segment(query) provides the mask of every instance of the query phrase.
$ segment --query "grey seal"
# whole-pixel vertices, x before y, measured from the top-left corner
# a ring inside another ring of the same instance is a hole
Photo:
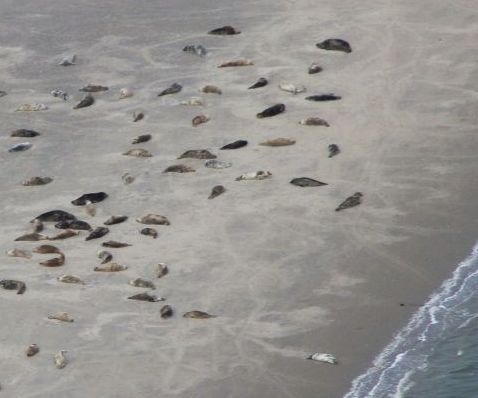
[[[109,229],[105,227],[96,227],[85,239],[86,241],[100,238],[106,235],[109,231]]]
[[[340,153],[340,149],[338,145],[334,144],[330,144],[328,147],[329,155],[328,157],[330,158],[335,156],[339,154]]]
[[[227,25],[222,27],[214,29],[209,31],[208,34],[213,35],[236,35],[241,33],[242,32],[229,25]]]
[[[360,205],[362,203],[362,199],[363,195],[361,192],[356,192],[351,196],[344,200],[335,210],[335,211],[339,211],[353,207]]]
[[[276,104],[264,110],[256,115],[257,118],[262,118],[271,117],[279,114],[284,112],[286,108],[284,104]]]
[[[89,94],[88,94],[76,105],[72,108],[74,109],[78,109],[86,107],[88,107],[94,104],[95,101],[93,96]]]
[[[329,184],[325,183],[306,177],[302,177],[298,178],[295,178],[290,181],[291,184],[302,187],[312,187],[328,185]]]
[[[268,84],[268,80],[266,78],[262,77],[255,82],[255,83],[248,87],[248,89],[254,89],[263,87],[267,85]]]
[[[218,185],[213,187],[209,196],[208,199],[212,199],[220,195],[226,191],[225,187],[221,185]]]
[[[94,193],[87,193],[72,201],[70,202],[74,205],[77,206],[81,206],[86,205],[88,201],[92,203],[97,203],[102,201],[106,199],[109,195],[104,192],[96,192]]]
[[[26,285],[24,282],[16,280],[11,280],[3,279],[5,280],[0,280],[0,287],[7,290],[16,290],[18,295],[19,294],[23,294],[26,290]]]
[[[346,41],[342,39],[332,38],[333,39],[328,39],[316,44],[316,46],[320,49],[336,51],[341,51],[347,53],[351,53],[352,49],[349,43]]]
[[[30,138],[35,137],[40,135],[40,133],[34,130],[24,129],[18,129],[12,132],[11,131],[10,137],[17,137]]]

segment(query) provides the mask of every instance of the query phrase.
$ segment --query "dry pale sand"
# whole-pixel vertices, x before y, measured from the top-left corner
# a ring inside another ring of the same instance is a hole
[[[100,241],[84,241],[84,235],[57,243],[67,256],[66,266],[50,270],[37,264],[47,256],[35,254],[31,261],[3,256],[0,277],[26,281],[28,291],[22,296],[0,289],[0,380],[2,397],[275,397],[341,397],[414,310],[466,255],[476,236],[476,103],[478,18],[475,1],[334,1],[330,0],[264,1],[115,1],[2,0],[0,7],[0,89],[9,93],[0,100],[2,130],[0,139],[2,231],[0,245],[2,253],[14,247],[30,249],[37,244],[12,241],[30,228],[28,221],[42,212],[56,208],[71,211],[97,227],[112,214],[128,214],[130,221],[113,227],[106,238],[129,242],[133,247],[113,250],[116,260],[130,268],[114,275],[93,273]],[[125,298],[143,290],[127,285],[133,277],[153,278],[153,266],[159,262],[169,263],[170,275],[156,282],[158,291],[176,311],[176,317],[165,321],[158,316],[161,303],[134,302]],[[199,160],[186,160],[196,173],[169,175],[161,174],[185,149],[209,149],[234,165],[227,170],[207,170]],[[306,85],[308,94],[334,92],[344,99],[331,103],[312,103],[276,88],[282,80]],[[172,224],[161,228],[157,241],[139,234],[135,218],[150,212],[166,215]],[[110,195],[93,219],[69,203],[80,194],[103,190]],[[90,109],[71,110],[82,95],[77,90],[89,82],[110,86]],[[151,133],[154,140],[141,146],[154,153],[150,159],[121,157],[134,135]],[[8,137],[17,128],[37,129],[43,135],[30,139],[34,148],[22,153],[7,153],[11,144],[27,140]],[[183,107],[178,101],[197,95],[199,87],[213,83],[223,88],[223,96],[203,95],[205,107]],[[318,50],[314,44],[329,37],[346,38],[355,50],[350,54]],[[356,190],[365,193],[364,204],[337,214],[334,207]],[[291,177],[309,176],[330,183],[326,187],[303,189],[288,184]],[[254,114],[278,101],[287,104],[286,114],[258,121]],[[303,359],[315,351],[334,353],[341,363],[336,367]],[[209,37],[205,32],[225,24],[232,24],[244,32],[236,37]],[[270,170],[274,177],[264,181],[233,181],[243,171]],[[258,146],[264,139],[290,136],[298,141],[293,147],[273,148]],[[254,67],[217,69],[217,63],[238,57],[252,58]],[[41,187],[23,187],[19,181],[35,175],[52,176],[55,182]],[[310,116],[321,116],[332,124],[330,128],[298,126],[298,120]],[[204,59],[180,51],[186,44],[204,44],[211,54]],[[13,112],[24,102],[44,102],[51,109],[35,113]],[[183,319],[180,314],[195,308],[219,315],[211,320]],[[76,322],[60,325],[46,318],[49,313],[67,310]],[[52,357],[58,349],[68,350],[69,365],[60,371],[54,367]],[[176,81],[185,87],[179,95],[157,98],[157,92]],[[62,284],[55,277],[72,273],[87,280],[86,286]],[[217,148],[236,139],[249,139],[248,147],[225,153]],[[56,64],[67,53],[77,53],[78,65],[64,68]],[[262,75],[271,80],[269,87],[255,91],[245,89]],[[192,128],[190,119],[200,112],[210,115],[210,123]],[[223,183],[228,192],[213,200],[207,200],[211,187]],[[68,103],[48,95],[57,86],[73,97]],[[42,351],[31,359],[22,353],[29,343],[37,343]],[[307,66],[315,60],[325,68],[321,74],[307,75]],[[328,160],[327,144],[338,143],[343,153]],[[134,89],[133,98],[117,100],[122,86]],[[134,183],[125,187],[120,178],[125,171],[137,177]],[[133,111],[146,112],[142,122],[132,123]]]

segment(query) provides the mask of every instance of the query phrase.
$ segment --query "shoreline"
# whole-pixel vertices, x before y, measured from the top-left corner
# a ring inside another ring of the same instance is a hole
[[[28,261],[4,257],[3,276],[27,281],[27,293],[19,297],[1,291],[0,310],[4,316],[2,356],[9,365],[0,367],[1,397],[114,396],[120,398],[131,396],[185,398],[194,396],[268,398],[322,396],[341,398],[406,322],[469,253],[477,240],[478,221],[472,218],[477,190],[470,182],[477,178],[474,142],[476,121],[472,94],[465,88],[475,72],[471,31],[477,30],[466,6],[406,3],[392,7],[387,1],[366,3],[301,0],[280,3],[224,2],[217,8],[205,0],[188,7],[188,2],[108,2],[98,6],[91,0],[62,9],[51,0],[41,0],[50,12],[41,12],[27,1],[2,4],[6,41],[0,66],[8,95],[0,99],[0,113],[4,120],[3,149],[15,143],[7,134],[17,128],[38,129],[43,135],[32,139],[33,149],[15,156],[2,150],[0,160],[6,166],[0,182],[6,188],[0,200],[4,213],[4,232],[0,242],[2,252],[14,247],[31,249],[35,243],[13,244],[13,239],[29,229],[28,221],[41,212],[57,207],[74,213],[97,226],[111,215],[126,214],[131,220],[111,228],[110,238],[134,245],[114,252],[117,261],[130,267],[122,274],[103,276],[93,272],[98,242],[84,242],[83,237],[57,242],[68,258],[65,266],[57,270],[37,267],[38,257]],[[152,265],[162,261],[170,265],[170,274],[157,282],[159,295],[164,295],[177,314],[169,321],[160,320],[158,306],[134,303],[124,298],[136,291],[126,283],[134,277],[151,278]],[[207,148],[234,166],[223,170],[209,170],[196,160],[184,160],[197,172],[168,176],[161,172],[187,149]],[[151,212],[166,215],[171,221],[154,241],[138,234],[135,218]],[[92,219],[68,203],[77,196],[101,190],[109,194]],[[77,88],[90,82],[110,86],[90,109],[75,111],[70,109],[81,97]],[[121,155],[130,145],[132,136],[151,132],[153,140],[143,146],[154,154],[149,159],[129,159]],[[331,37],[342,37],[351,42],[353,53],[345,54],[317,50],[315,43]],[[340,213],[332,211],[343,199],[357,191],[364,192],[363,205]],[[43,187],[22,187],[18,182],[34,173],[54,176],[54,182]],[[277,102],[285,102],[288,111],[268,120],[258,120],[254,114]],[[204,32],[229,23],[243,32],[236,37],[212,38]],[[328,182],[328,186],[304,189],[288,184],[293,177],[306,176]],[[45,320],[45,314],[61,310],[74,314],[75,322],[65,327]],[[304,359],[316,351],[335,354],[340,364],[332,367]],[[48,103],[50,110],[31,114],[12,111],[20,104],[28,101]],[[181,313],[198,308],[220,316],[204,322],[182,319]],[[234,181],[239,174],[256,170],[271,170],[272,178],[262,181]],[[61,371],[53,368],[51,354],[59,349],[68,349],[71,363]],[[77,274],[89,282],[84,286],[65,286],[55,281],[58,274]],[[285,94],[276,87],[282,80],[307,86],[306,95]],[[304,96],[333,91],[343,100],[313,105]],[[255,61],[252,67],[217,69],[220,61],[245,57]],[[297,144],[282,148],[260,147],[259,142],[278,137],[294,138]],[[202,44],[212,52],[204,59],[181,52],[185,44]],[[156,92],[177,81],[185,87],[178,95],[159,99]],[[311,116],[322,117],[330,123],[328,128],[300,126],[298,120]],[[62,68],[54,61],[68,52],[77,52],[78,65]],[[22,349],[29,343],[38,343],[41,351],[32,361],[25,361]],[[218,147],[238,139],[248,139],[247,148],[221,152]],[[74,98],[66,104],[48,95],[56,87],[67,90]],[[198,94],[199,87],[213,83],[224,89],[221,96]],[[184,107],[178,102],[199,95],[207,101],[205,107]],[[207,199],[212,185],[225,184],[227,192],[212,201]],[[211,115],[210,123],[191,128],[191,118],[200,113]],[[263,90],[245,89],[262,75],[272,82]],[[338,156],[327,159],[327,145],[336,142],[342,150]],[[123,87],[132,87],[134,97],[118,101],[118,90]],[[317,61],[325,70],[317,75],[307,75],[307,67]],[[137,176],[134,183],[124,187],[120,176],[127,171]],[[145,120],[133,124],[130,118],[135,111],[145,111]],[[31,31],[18,28],[26,23]]]

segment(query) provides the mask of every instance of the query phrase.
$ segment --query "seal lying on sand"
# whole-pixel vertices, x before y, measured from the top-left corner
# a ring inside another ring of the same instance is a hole
[[[170,225],[170,223],[167,217],[156,214],[149,214],[147,215],[136,219],[137,222],[148,225]]]
[[[299,124],[303,125],[314,126],[324,126],[328,127],[330,126],[328,122],[318,117],[308,117],[310,118],[303,119],[299,121]]]
[[[19,106],[15,111],[30,112],[44,111],[49,109],[47,105],[40,103],[34,103],[32,104],[23,104]]]
[[[66,221],[61,221],[55,224],[55,228],[60,229],[86,230],[90,231],[92,228],[89,223],[79,220],[64,220]]]
[[[268,84],[268,80],[266,78],[262,77],[261,76],[255,83],[249,87],[247,88],[250,89],[254,89],[266,86]]]
[[[72,108],[74,109],[78,109],[86,107],[88,107],[94,104],[95,101],[93,96],[89,94],[88,94],[76,105]]]
[[[246,146],[248,143],[248,141],[244,140],[238,140],[223,146],[223,147],[219,148],[222,150],[228,150],[237,149]]]
[[[295,178],[290,181],[291,184],[302,187],[311,187],[328,185],[329,184],[325,183],[306,177],[302,177],[298,178]]]
[[[192,126],[195,127],[196,127],[201,124],[208,122],[210,119],[208,116],[204,115],[197,115],[199,116],[195,116],[192,120]]]
[[[222,94],[222,90],[218,87],[213,85],[207,85],[203,87],[202,86],[201,92],[206,93],[212,93],[220,95]]]
[[[128,216],[120,215],[122,216],[112,216],[107,219],[104,223],[104,225],[113,225],[118,224],[124,222],[128,219]]]
[[[209,196],[208,199],[212,199],[220,195],[226,191],[225,187],[221,185],[218,185],[213,187]]]
[[[268,171],[258,171],[256,172],[251,172],[243,174],[235,179],[236,181],[247,180],[262,180],[268,178],[272,176],[272,173]]]
[[[78,277],[73,275],[62,275],[56,278],[60,282],[72,284],[85,284],[85,282]]]
[[[361,204],[363,195],[361,192],[356,192],[356,193],[345,200],[334,210],[336,211],[340,211],[349,208],[357,206]]]
[[[60,89],[57,88],[57,89],[52,90],[50,93],[53,97],[60,98],[64,100],[65,101],[67,101],[69,98],[68,94],[64,91]]]
[[[195,169],[194,169],[189,166],[182,164],[176,164],[178,165],[173,165],[166,168],[163,172],[164,173],[172,173],[170,172],[178,173],[182,173],[195,172]]]
[[[346,41],[342,39],[328,39],[316,44],[317,47],[321,49],[327,50],[340,51],[347,53],[351,53],[352,49],[349,43]]]
[[[128,88],[123,88],[119,90],[121,91],[120,92],[119,99],[125,99],[133,96],[134,94],[132,90]]]
[[[140,112],[138,113],[134,112],[133,115],[133,122],[137,122],[143,119],[144,117],[144,113]]]
[[[228,25],[218,28],[214,29],[209,31],[208,34],[213,35],[234,35],[239,34],[242,32],[240,31],[235,29],[234,27]]]
[[[129,283],[132,286],[136,287],[145,288],[156,289],[156,288],[153,282],[140,278],[135,278],[137,279],[130,280]]]
[[[55,354],[54,358],[54,362],[57,369],[62,369],[67,366],[68,361],[64,354],[66,354],[67,351],[65,350],[61,350]]]
[[[336,358],[333,355],[325,353],[315,353],[313,354],[308,356],[306,359],[311,360],[332,364],[337,364],[338,362]]]
[[[136,144],[146,142],[151,140],[152,136],[151,134],[143,134],[145,135],[140,135],[134,138],[131,143],[134,144]]]
[[[33,224],[34,220],[38,220],[44,222],[55,222],[71,220],[76,220],[76,216],[72,214],[62,210],[53,210],[41,214],[31,221]]]
[[[195,310],[187,312],[183,315],[184,318],[201,319],[205,319],[218,317],[216,315],[212,315],[206,312]]]
[[[75,236],[79,235],[79,232],[71,229],[65,229],[65,230],[53,236],[48,237],[48,240],[60,240],[69,238]]]
[[[16,280],[8,280],[4,279],[6,280],[0,280],[0,285],[3,289],[10,290],[16,290],[18,295],[19,294],[23,294],[26,290],[26,285],[24,282]]]
[[[155,273],[157,278],[160,278],[168,274],[169,272],[167,265],[163,263],[159,263],[156,267],[155,269]]]
[[[12,257],[25,258],[29,259],[33,256],[32,255],[29,251],[25,250],[17,249],[16,248],[7,251],[7,256]]]
[[[202,98],[198,97],[192,97],[188,99],[181,101],[180,102],[181,105],[190,106],[200,106],[204,105],[204,102]]]
[[[328,147],[329,155],[328,157],[330,158],[339,154],[340,153],[340,149],[339,149],[338,145],[334,144],[330,144]]]
[[[185,52],[197,55],[201,57],[202,57],[206,56],[208,52],[206,48],[204,46],[200,45],[186,45],[183,49],[182,51]]]
[[[107,241],[100,244],[104,247],[113,248],[122,248],[132,246],[131,244],[115,241]]]
[[[147,293],[140,293],[129,297],[127,298],[131,300],[135,300],[151,302],[165,301],[165,299],[164,298],[153,295],[151,295]]]
[[[114,262],[111,262],[104,265],[97,267],[94,268],[94,271],[99,272],[118,272],[123,271],[128,269],[128,267]]]
[[[200,150],[188,150],[178,157],[178,159],[188,158],[199,159],[215,159],[218,157],[207,150],[203,149]]]
[[[305,99],[309,101],[319,102],[332,101],[339,100],[343,97],[338,96],[334,94],[321,94],[319,95],[314,95],[306,97]]]
[[[210,159],[212,160],[207,160],[204,164],[204,166],[208,168],[221,169],[228,168],[232,166],[232,163],[227,161],[222,161],[215,159]]]
[[[37,354],[40,350],[37,344],[31,344],[25,349],[25,353],[27,357],[31,357]]]
[[[40,133],[36,131],[27,129],[18,129],[12,132],[11,131],[10,137],[17,137],[30,138],[35,137],[40,135]]]
[[[254,65],[252,61],[247,59],[239,59],[237,60],[233,60],[224,62],[217,66],[219,67],[217,68],[232,67],[250,66]]]
[[[87,193],[72,201],[70,202],[74,205],[77,206],[81,206],[86,205],[88,201],[92,203],[97,203],[102,201],[106,199],[109,195],[104,192],[96,192],[94,193]]]
[[[308,73],[311,74],[315,74],[320,72],[324,69],[321,66],[316,63],[312,63],[309,67],[308,69]]]
[[[259,145],[264,146],[273,146],[271,147],[287,146],[293,145],[297,142],[295,140],[287,138],[278,138],[274,139],[268,140],[259,144]]]
[[[97,256],[101,261],[102,259],[101,264],[105,264],[109,262],[113,259],[113,255],[109,252],[104,250],[100,250],[97,254]]]
[[[271,117],[279,114],[284,112],[286,108],[284,104],[276,104],[264,110],[256,115],[257,118],[262,118]]]
[[[147,236],[150,236],[154,238],[155,240],[158,236],[158,233],[156,229],[152,228],[144,228],[140,230],[140,234]]]
[[[89,83],[86,87],[85,85],[84,87],[79,89],[79,91],[84,92],[100,92],[107,91],[109,88],[105,86],[97,85]]]
[[[164,305],[160,310],[160,316],[164,319],[166,319],[172,316],[173,315],[173,311],[172,307],[168,305]]]
[[[70,323],[74,322],[74,318],[69,315],[68,313],[64,312],[57,312],[59,313],[52,314],[47,317],[49,319],[62,321],[60,322],[70,322]]]
[[[9,148],[8,152],[20,152],[25,151],[31,148],[32,146],[32,144],[28,142],[24,142],[15,145],[10,148]]]
[[[131,149],[121,154],[125,156],[142,157],[152,157],[152,155],[148,150],[141,148],[134,148],[136,149]]]
[[[59,63],[58,65],[63,66],[68,66],[75,65],[76,57],[76,56],[77,55],[73,54],[63,58]]]
[[[50,177],[45,177],[35,176],[21,182],[23,183],[20,183],[24,186],[39,186],[48,184],[52,182],[54,180]]]
[[[109,229],[105,227],[96,227],[85,239],[86,241],[100,238],[104,236],[108,233],[109,233]]]
[[[175,82],[170,86],[159,93],[158,96],[161,96],[173,94],[180,92],[182,89],[182,85],[179,85],[181,84]]]
[[[32,233],[25,234],[15,239],[15,241],[32,241],[47,240],[48,238],[46,235],[40,234],[36,232]]]
[[[301,93],[306,91],[306,90],[305,86],[301,85],[297,85],[290,83],[285,83],[283,82],[279,84],[279,89],[283,91],[289,92],[295,94]]]

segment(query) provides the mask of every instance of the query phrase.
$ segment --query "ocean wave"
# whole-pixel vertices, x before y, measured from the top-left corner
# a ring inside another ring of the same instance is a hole
[[[397,333],[392,341],[375,359],[371,368],[353,381],[351,390],[343,398],[401,398],[413,383],[409,380],[416,371],[426,367],[428,357],[434,348],[434,344],[443,330],[463,324],[466,314],[454,310],[470,299],[475,292],[478,284],[478,241],[469,256],[457,266],[451,278],[445,281],[437,291],[432,294],[426,304],[419,308],[411,318],[407,326]]]

